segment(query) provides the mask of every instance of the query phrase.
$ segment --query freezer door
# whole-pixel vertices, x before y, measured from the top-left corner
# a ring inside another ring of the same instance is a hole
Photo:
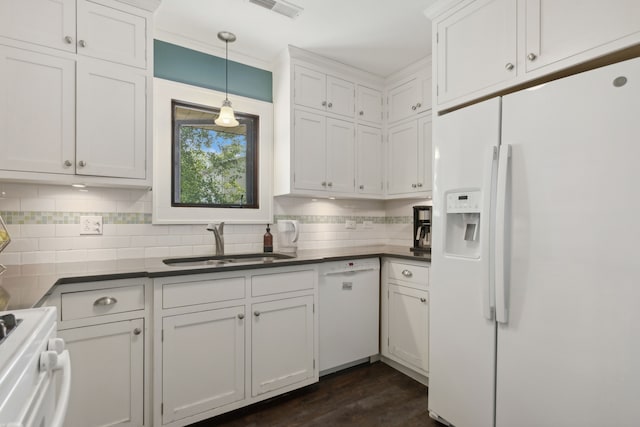
[[[434,168],[433,233],[431,282],[429,408],[433,416],[437,415],[457,427],[494,427],[495,329],[491,297],[490,246],[492,212],[492,184],[496,175],[500,125],[500,99],[497,98],[435,118],[434,132]]]
[[[640,263],[638,256],[640,201],[638,186],[640,179],[640,60],[635,59],[560,80],[504,97],[502,143],[511,145],[511,164],[506,207],[510,221],[507,241],[511,247],[507,262],[507,298],[509,309],[509,322],[498,327],[496,427],[541,427],[638,426],[640,421],[640,308]]]

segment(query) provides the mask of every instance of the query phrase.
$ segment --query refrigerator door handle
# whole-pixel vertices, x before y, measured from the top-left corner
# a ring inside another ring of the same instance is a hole
[[[507,220],[507,202],[508,174],[510,166],[511,156],[511,145],[505,144],[500,147],[498,166],[496,207],[495,258],[495,279],[496,319],[498,323],[506,324],[508,320],[507,293],[507,253],[506,249],[508,234],[506,222]]]
[[[485,263],[488,270],[483,281],[484,286],[482,291],[483,297],[483,315],[488,320],[494,320],[495,308],[495,281],[494,274],[490,265],[491,260]],[[494,188],[496,167],[498,156],[498,146],[489,146],[486,153],[485,168],[483,179],[483,187],[490,189]],[[492,193],[490,197],[486,197],[483,203],[483,211],[488,212],[492,211],[491,200],[495,197]],[[492,244],[490,239],[484,238],[483,253],[490,254]],[[485,224],[489,224],[488,220]]]

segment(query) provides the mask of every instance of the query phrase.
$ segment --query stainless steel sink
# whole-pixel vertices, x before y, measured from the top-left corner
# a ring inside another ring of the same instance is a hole
[[[177,267],[200,266],[208,266],[215,267],[233,264],[234,265],[259,264],[273,262],[274,260],[289,259],[295,258],[295,256],[278,253],[252,253],[248,254],[242,254],[224,255],[197,257],[178,258],[166,259],[162,262],[169,266]]]

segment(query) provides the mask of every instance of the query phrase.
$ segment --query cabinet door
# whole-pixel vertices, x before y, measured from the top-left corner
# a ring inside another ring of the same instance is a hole
[[[388,318],[388,332],[389,354],[399,361],[424,372],[428,372],[429,312],[428,292],[402,286],[390,284],[389,289]]]
[[[294,152],[294,185],[295,189],[325,190],[327,185],[326,178],[326,117],[301,111],[295,111],[294,125],[295,129]]]
[[[119,10],[86,0],[78,0],[78,15],[77,30],[78,46],[77,50],[79,54],[127,65],[146,68],[146,18],[130,14]]]
[[[357,192],[363,194],[380,194],[383,190],[382,182],[383,172],[383,154],[382,134],[381,129],[364,126],[358,126],[357,133],[357,145],[356,149],[357,157]]]
[[[314,330],[313,295],[254,304],[252,308],[252,396],[256,396],[312,378],[314,374]]]
[[[120,426],[142,426],[144,409],[144,319],[131,320],[59,331],[57,335],[64,339],[69,350],[72,367],[71,393],[65,423],[66,427]]]
[[[164,411],[162,424],[174,421],[244,399],[245,343],[245,306],[236,306],[222,309],[165,317],[162,324],[164,336],[162,347],[162,383]]]
[[[0,0],[0,36],[35,44],[71,52],[76,52],[75,38],[76,34],[76,0]]]
[[[418,151],[418,128],[417,121],[412,121],[408,123],[389,128],[388,133],[388,151],[387,155],[388,179],[388,194],[408,193],[417,191],[418,166],[418,162],[416,158]]]
[[[424,117],[421,117],[418,121],[418,183],[417,181],[418,191],[432,191],[432,117],[428,115]]]
[[[359,85],[357,92],[357,112],[359,120],[381,126],[383,118],[382,111],[383,111],[382,92],[378,90]]]
[[[327,90],[326,94],[327,106],[327,111],[347,117],[354,117],[355,101],[355,87],[354,83],[331,76],[327,76],[326,80]]]
[[[355,129],[353,123],[344,121],[327,118],[326,123],[327,128],[326,135],[327,139],[326,143],[327,149],[327,187],[329,191],[340,192],[353,192],[355,181]]]
[[[640,3],[636,0],[615,0],[611,1],[591,0],[584,0],[577,3],[553,0],[526,0],[526,32],[525,41],[526,71],[531,71],[547,65],[593,49],[598,49],[609,43],[619,43],[619,48],[629,44],[624,38],[640,33]]]
[[[322,73],[297,65],[296,64],[294,74],[294,103],[297,105],[313,108],[325,111],[327,103],[326,92],[326,75]]]
[[[128,178],[146,178],[146,108],[145,104],[146,86],[146,77],[141,73],[115,65],[84,58],[77,63],[77,115],[76,174]]]
[[[7,170],[70,174],[74,173],[73,165],[75,160],[75,61],[18,49],[0,45],[0,153],[0,168]]]
[[[438,62],[437,81],[438,90],[437,97],[439,104],[482,90],[515,78],[517,61],[516,43],[516,0],[479,0],[472,3],[437,25],[437,58]]]
[[[391,123],[405,118],[410,117],[416,113],[417,108],[417,92],[418,88],[416,78],[390,89],[388,93],[388,122]]]

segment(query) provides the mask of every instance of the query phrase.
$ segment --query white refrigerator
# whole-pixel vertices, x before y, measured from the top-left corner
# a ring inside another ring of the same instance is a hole
[[[429,410],[432,417],[458,427],[640,427],[640,58],[582,73],[467,107],[438,117],[434,125],[434,193],[431,286]]]

